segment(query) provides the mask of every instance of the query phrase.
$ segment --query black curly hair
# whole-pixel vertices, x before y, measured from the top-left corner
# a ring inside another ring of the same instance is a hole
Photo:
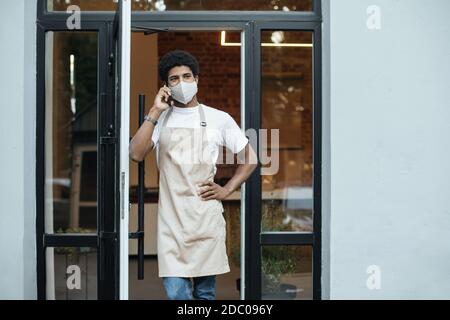
[[[188,66],[191,70],[194,76],[197,76],[199,73],[199,67],[197,59],[193,55],[186,51],[182,50],[173,50],[163,55],[160,60],[159,65],[159,76],[162,81],[168,83],[168,74],[171,69],[176,66]]]

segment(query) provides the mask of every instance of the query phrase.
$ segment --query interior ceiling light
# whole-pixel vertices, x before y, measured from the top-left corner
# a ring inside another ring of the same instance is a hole
[[[157,11],[165,11],[166,9],[166,4],[165,6],[164,0],[157,0],[155,3],[155,7]]]
[[[263,43],[265,42],[261,43],[261,46],[278,47],[300,47],[311,48],[314,46],[310,43]],[[226,31],[221,31],[221,40],[220,42],[222,46],[241,46],[241,42],[226,42]]]
[[[272,43],[280,44],[281,43],[284,41],[284,32],[282,31],[276,31],[272,33],[271,38]]]

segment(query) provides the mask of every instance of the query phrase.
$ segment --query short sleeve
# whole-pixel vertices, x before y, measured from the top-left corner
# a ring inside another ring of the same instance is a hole
[[[226,146],[229,149],[234,153],[238,153],[248,144],[248,139],[243,132],[234,119],[226,112],[225,121],[221,131],[222,133],[222,145]]]

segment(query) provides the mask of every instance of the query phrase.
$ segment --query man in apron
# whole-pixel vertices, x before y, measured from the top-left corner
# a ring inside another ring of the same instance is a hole
[[[230,272],[225,242],[226,227],[221,200],[225,199],[247,179],[256,167],[256,154],[243,133],[228,113],[209,107],[197,101],[197,89],[199,69],[197,59],[184,50],[175,50],[164,55],[160,60],[159,69],[160,78],[164,85],[155,97],[154,103],[143,123],[130,143],[130,157],[136,162],[142,161],[151,149],[156,148],[157,154],[157,163],[160,175],[159,188],[157,243],[159,277],[163,278],[163,284],[169,299],[215,299],[215,285],[216,275]],[[219,150],[223,145],[245,159],[225,186],[220,186],[214,182],[214,178]]]

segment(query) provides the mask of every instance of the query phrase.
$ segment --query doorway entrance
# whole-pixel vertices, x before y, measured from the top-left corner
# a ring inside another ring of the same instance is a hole
[[[200,62],[199,99],[202,103],[228,112],[249,135],[255,134],[261,164],[247,182],[224,205],[227,224],[227,246],[232,272],[218,277],[217,299],[320,299],[321,239],[320,208],[321,75],[320,66],[321,44],[320,1],[314,1],[314,11],[288,14],[281,12],[239,12],[239,16],[230,12],[131,12],[130,1],[121,1],[117,13],[81,12],[82,29],[67,31],[67,13],[46,10],[49,1],[40,1],[38,40],[38,107],[44,115],[38,121],[38,159],[42,169],[38,176],[38,222],[39,298],[60,299],[96,298],[149,299],[164,298],[162,284],[156,273],[155,236],[158,177],[153,154],[145,158],[145,179],[139,184],[137,165],[128,161],[128,140],[138,127],[138,94],[145,94],[148,109],[159,86],[156,67],[160,56],[171,49],[184,49],[194,54]],[[138,249],[138,240],[127,237],[137,231],[139,190],[143,190],[143,251]],[[233,174],[233,166],[218,167],[217,183],[224,183]],[[80,277],[80,289],[66,288],[78,266]],[[77,190],[93,193],[88,202],[73,196]],[[137,280],[139,260],[144,260],[144,280]],[[71,157],[72,153],[86,155],[85,178],[80,157]],[[91,38],[96,40],[75,42],[75,37]],[[81,77],[88,74],[92,85],[86,90],[88,80]],[[82,61],[87,52],[93,59],[89,62]],[[97,158],[92,158],[92,147],[97,151]],[[64,132],[63,137],[56,138],[58,132]],[[63,81],[51,79],[59,75]],[[130,50],[122,40],[129,41]]]
[[[241,46],[226,46],[221,40],[221,30],[197,30],[158,28],[147,29],[139,25],[133,28],[131,43],[131,85],[130,130],[131,135],[137,131],[139,123],[139,97],[145,96],[145,113],[149,109],[161,84],[158,80],[158,60],[164,53],[179,48],[187,50],[197,58],[200,66],[200,77],[198,99],[200,103],[230,113],[239,125],[241,117]],[[143,186],[139,183],[139,165],[130,161],[130,232],[132,233],[139,229],[139,192],[144,196],[142,201],[144,220],[144,278],[139,280],[139,239],[131,239],[129,245],[129,299],[166,299],[161,279],[158,278],[156,240],[159,177],[156,162],[156,152],[152,151],[146,158],[143,165],[145,172]],[[217,277],[217,299],[240,299],[240,289],[241,270],[240,266],[241,210],[240,190],[222,202],[225,208],[224,215],[227,227],[227,251],[231,272]],[[215,179],[216,183],[223,185],[231,178],[236,166],[218,163]],[[227,41],[237,43],[241,42],[241,30],[227,30]]]

